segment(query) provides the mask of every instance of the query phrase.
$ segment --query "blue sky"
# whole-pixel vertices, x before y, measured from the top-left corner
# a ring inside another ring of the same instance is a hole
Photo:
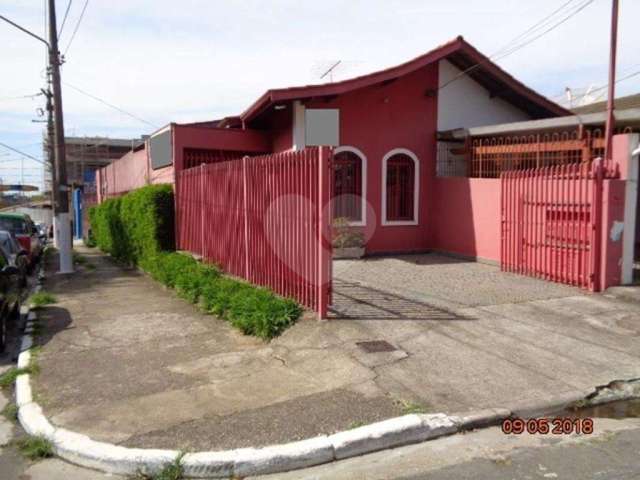
[[[63,65],[63,80],[125,109],[155,125],[216,118],[239,113],[268,88],[319,82],[321,68],[338,59],[343,60],[334,77],[335,81],[401,63],[460,35],[489,56],[560,6],[567,0],[510,1],[504,0],[397,1],[387,0],[340,1],[248,0],[91,0]],[[549,97],[558,97],[567,86],[578,89],[606,84],[611,0],[596,0],[556,29],[497,63],[523,82]],[[42,124],[31,122],[44,99],[12,98],[37,93],[43,85],[44,49],[38,42],[6,24],[0,22],[0,65],[0,140],[41,158]],[[152,128],[63,86],[66,135],[126,137],[149,133]],[[640,70],[638,57],[640,4],[637,0],[621,0],[618,69],[620,75]],[[43,36],[44,0],[2,0],[0,13]],[[41,184],[41,166],[0,149],[0,177],[6,183],[20,180],[22,162],[25,181]],[[60,42],[62,51],[66,48],[85,0],[73,0]],[[640,75],[616,85],[618,96],[640,91]],[[58,17],[60,23],[68,0],[57,0]],[[585,0],[573,0],[569,7],[580,5]]]

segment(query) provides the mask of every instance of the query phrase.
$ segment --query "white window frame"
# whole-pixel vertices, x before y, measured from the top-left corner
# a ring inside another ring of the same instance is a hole
[[[350,152],[359,157],[362,163],[361,168],[361,217],[359,221],[349,221],[350,226],[366,226],[367,200],[367,159],[363,152],[357,148],[352,146],[339,146],[334,149],[334,155],[343,152]]]
[[[411,151],[405,148],[396,148],[386,153],[383,158],[382,165],[382,226],[418,225],[419,204],[420,164],[418,157]],[[387,166],[389,158],[397,154],[404,154],[413,160],[414,164],[414,203],[413,220],[391,221],[387,219]]]

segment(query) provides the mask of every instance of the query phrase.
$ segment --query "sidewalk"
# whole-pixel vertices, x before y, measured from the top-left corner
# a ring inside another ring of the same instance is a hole
[[[40,359],[41,372],[34,380],[34,390],[46,416],[56,425],[85,434],[95,439],[128,446],[204,450],[267,445],[311,437],[402,414],[408,406],[444,413],[545,402],[618,379],[640,377],[640,305],[592,294],[455,309],[431,319],[333,320],[326,322],[305,319],[268,344],[240,334],[224,322],[202,313],[136,270],[123,270],[97,251],[78,248],[95,268],[83,266],[70,279],[49,275],[44,288],[57,296],[58,303],[40,312],[46,327]],[[386,340],[396,350],[367,353],[357,342]]]

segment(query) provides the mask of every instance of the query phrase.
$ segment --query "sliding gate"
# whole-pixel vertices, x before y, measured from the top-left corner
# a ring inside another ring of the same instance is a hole
[[[601,290],[598,279],[601,233],[602,184],[603,169],[600,161],[596,161],[516,171],[501,172],[501,211],[502,215],[501,250],[501,267],[503,271],[512,272],[577,286],[594,291]]]

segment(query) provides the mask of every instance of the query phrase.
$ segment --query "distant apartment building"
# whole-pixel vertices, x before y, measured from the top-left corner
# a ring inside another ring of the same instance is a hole
[[[96,170],[105,166],[129,152],[145,141],[141,138],[133,139],[98,137],[65,137],[66,155],[66,168],[68,184],[73,187],[87,187],[86,190],[95,192],[95,174]],[[44,190],[50,192],[52,180],[47,141],[43,141],[44,157],[47,161],[44,167]]]

